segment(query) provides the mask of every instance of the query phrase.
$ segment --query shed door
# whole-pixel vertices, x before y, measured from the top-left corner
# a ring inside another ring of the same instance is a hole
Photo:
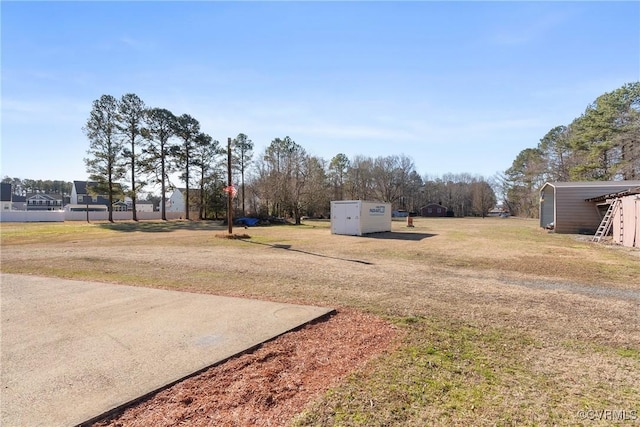
[[[548,186],[543,189],[542,195],[542,199],[540,203],[540,227],[544,228],[553,223],[555,225],[555,191],[553,187]]]
[[[334,207],[333,230],[335,234],[354,235],[359,235],[359,208],[357,204],[336,204]]]

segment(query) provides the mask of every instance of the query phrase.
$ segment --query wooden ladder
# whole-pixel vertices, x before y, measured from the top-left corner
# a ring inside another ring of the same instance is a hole
[[[614,214],[621,202],[621,199],[614,199],[610,204],[592,240],[594,242],[600,242],[601,239],[608,234],[611,228]]]

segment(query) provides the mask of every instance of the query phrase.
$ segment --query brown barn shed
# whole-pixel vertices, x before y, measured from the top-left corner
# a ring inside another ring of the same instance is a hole
[[[628,181],[601,181],[579,182],[547,182],[540,190],[540,226],[544,228],[552,228],[558,233],[594,234],[601,223],[603,214],[595,201],[587,201],[611,193],[621,192],[640,186],[640,180]]]
[[[439,204],[429,204],[421,208],[420,209],[420,215],[423,217],[445,217],[447,214],[447,208]]]

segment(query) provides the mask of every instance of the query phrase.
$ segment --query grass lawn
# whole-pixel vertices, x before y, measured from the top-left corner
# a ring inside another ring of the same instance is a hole
[[[246,239],[219,239],[227,228],[213,222],[153,222],[34,224],[1,224],[1,272],[42,275],[300,303],[353,308],[385,318],[405,332],[398,348],[376,359],[312,403],[293,420],[296,425],[422,426],[601,425],[640,423],[640,250],[592,243],[587,236],[549,234],[537,226],[537,221],[517,219],[415,218],[413,228],[407,228],[404,221],[393,221],[393,232],[360,237],[331,235],[327,221],[307,221],[303,225],[239,228],[234,231],[251,236]]]

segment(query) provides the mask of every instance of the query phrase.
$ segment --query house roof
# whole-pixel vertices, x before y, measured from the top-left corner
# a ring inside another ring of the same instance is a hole
[[[99,184],[94,181],[73,181],[74,188],[76,189],[76,195],[88,195],[87,187],[91,188],[96,186]],[[122,192],[124,191],[120,183],[114,183],[114,189],[118,192]]]
[[[198,195],[200,190],[197,188],[190,188],[189,191],[190,195]],[[186,188],[178,188],[178,187],[174,189],[174,192],[178,192],[185,196],[186,192]]]
[[[78,194],[88,194],[87,191],[87,184],[89,187],[97,185],[96,184],[96,182],[90,181],[73,181],[73,184],[76,190],[77,195]]]
[[[12,185],[9,183],[1,183],[0,186],[0,201],[7,202],[11,202],[12,200]]]
[[[52,200],[61,200],[63,199],[62,195],[58,194],[38,193],[29,193],[26,195],[26,199],[36,198],[40,197],[41,198]]]

